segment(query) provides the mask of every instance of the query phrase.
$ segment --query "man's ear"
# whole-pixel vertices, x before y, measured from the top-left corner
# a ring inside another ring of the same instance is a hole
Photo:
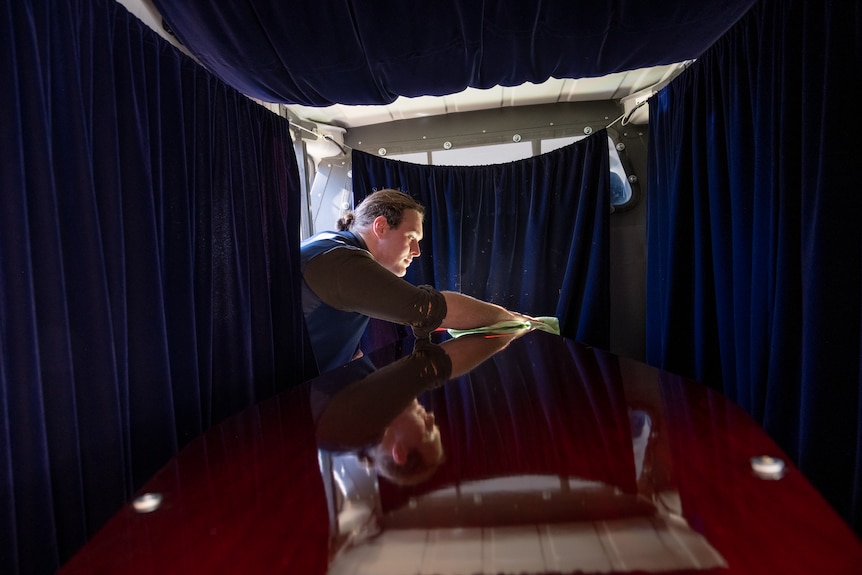
[[[396,440],[392,447],[391,452],[393,459],[397,465],[403,465],[407,460],[408,455],[409,451],[407,447],[400,440]]]
[[[376,237],[380,237],[390,228],[385,216],[377,216],[372,223],[372,230]]]

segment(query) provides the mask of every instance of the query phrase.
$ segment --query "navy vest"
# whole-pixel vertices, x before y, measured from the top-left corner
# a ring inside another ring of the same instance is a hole
[[[312,347],[320,374],[350,362],[355,354],[370,318],[362,313],[341,311],[326,304],[302,281],[302,307]],[[368,250],[363,240],[351,232],[323,232],[303,241],[300,248],[301,262],[301,270],[304,276],[306,265],[311,259],[332,249],[341,247]],[[332,270],[332,274],[338,274],[340,270]]]

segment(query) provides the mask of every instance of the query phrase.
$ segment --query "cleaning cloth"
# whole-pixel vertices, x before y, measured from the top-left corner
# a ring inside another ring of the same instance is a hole
[[[496,323],[489,326],[461,330],[449,329],[448,333],[454,338],[470,334],[493,333],[512,333],[523,329],[530,328],[548,332],[556,335],[560,335],[559,319],[555,317],[545,316],[540,316],[531,321],[508,320]]]

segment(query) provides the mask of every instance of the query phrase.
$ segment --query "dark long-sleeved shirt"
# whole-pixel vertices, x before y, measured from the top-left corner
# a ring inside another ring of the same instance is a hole
[[[302,295],[303,311],[313,350],[321,373],[347,363],[356,353],[361,338],[370,317],[410,326],[418,338],[426,337],[443,322],[447,311],[445,296],[429,285],[414,286],[381,266],[370,253],[361,237],[351,232],[324,232],[304,241],[301,246],[301,263],[303,276]]]

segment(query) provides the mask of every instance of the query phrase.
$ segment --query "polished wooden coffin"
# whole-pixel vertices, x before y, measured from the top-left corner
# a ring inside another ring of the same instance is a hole
[[[60,570],[64,574],[94,573],[389,574],[607,573],[862,574],[862,543],[764,431],[736,405],[696,382],[544,332],[529,332],[499,339],[475,334],[430,345],[406,339],[257,405],[217,425],[183,449]],[[399,459],[387,443],[405,409],[425,427],[417,441],[439,444],[440,454],[418,478],[406,479],[383,470],[383,459]]]

